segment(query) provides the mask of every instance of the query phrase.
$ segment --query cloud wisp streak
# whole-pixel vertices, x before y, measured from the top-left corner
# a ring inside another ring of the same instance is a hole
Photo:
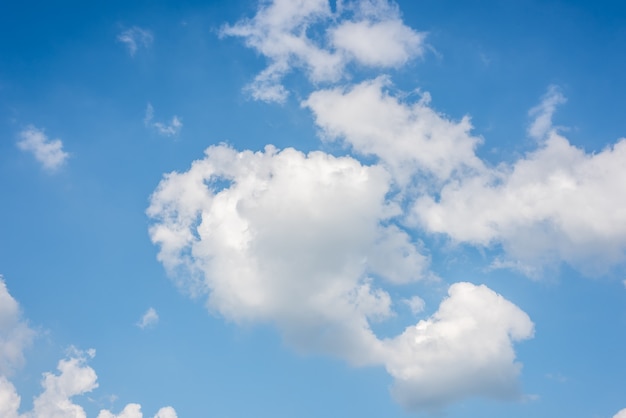
[[[125,30],[117,36],[117,41],[122,43],[126,46],[131,57],[134,57],[139,48],[149,48],[152,44],[154,40],[154,36],[150,30],[144,29],[137,26],[134,26]]]

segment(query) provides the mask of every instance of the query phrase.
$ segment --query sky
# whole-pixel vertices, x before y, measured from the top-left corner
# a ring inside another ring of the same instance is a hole
[[[539,417],[626,418],[626,159],[626,7],[618,1],[297,0],[48,2],[28,0],[0,3],[0,418],[373,417]]]

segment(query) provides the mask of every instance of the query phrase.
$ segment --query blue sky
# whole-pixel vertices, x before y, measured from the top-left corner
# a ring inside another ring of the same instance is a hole
[[[626,195],[626,78],[626,9],[619,1],[481,1],[296,0],[163,2],[3,2],[0,11],[0,417],[62,417],[133,418],[212,417],[428,416],[624,418],[626,409]]]

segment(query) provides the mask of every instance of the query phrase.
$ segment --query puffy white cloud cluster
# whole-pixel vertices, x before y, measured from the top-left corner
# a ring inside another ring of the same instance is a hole
[[[391,221],[400,211],[396,204],[386,198],[393,179],[382,166],[366,166],[349,157],[337,158],[319,151],[305,155],[292,149],[280,151],[268,146],[264,152],[238,151],[222,145],[208,148],[204,159],[195,161],[188,172],[167,174],[153,195],[148,213],[155,221],[150,230],[152,240],[160,246],[159,259],[184,287],[198,293],[208,293],[208,307],[229,319],[239,322],[269,322],[275,324],[290,343],[300,349],[333,354],[355,365],[383,365],[395,379],[397,396],[408,407],[437,406],[451,400],[474,394],[498,397],[513,396],[519,365],[514,361],[513,342],[532,337],[533,323],[520,309],[488,289],[467,283],[455,284],[437,313],[393,339],[379,339],[369,325],[393,315],[393,302],[385,287],[427,278],[428,260],[406,232]],[[418,311],[421,299],[414,298],[408,302]]]
[[[35,128],[34,126],[30,126],[19,133],[21,139],[17,142],[17,146],[23,151],[32,153],[36,160],[42,164],[43,168],[51,172],[56,170],[63,166],[69,157],[69,154],[63,150],[63,142],[59,139],[50,140],[43,130]]]
[[[159,258],[171,272],[182,266],[197,279],[191,285],[196,291],[209,293],[209,306],[229,318],[240,322],[269,321],[276,323],[295,344],[339,354],[359,352],[353,359],[357,363],[366,362],[373,354],[355,347],[369,346],[375,353],[377,343],[367,323],[368,319],[384,318],[391,314],[389,294],[375,286],[372,277],[391,282],[400,283],[422,279],[429,262],[403,229],[386,222],[400,210],[384,198],[389,189],[390,177],[380,166],[368,167],[349,157],[337,158],[319,151],[305,155],[293,149],[280,151],[268,146],[264,152],[238,152],[224,145],[207,148],[205,159],[194,162],[189,172],[168,174],[153,195],[148,213],[157,221],[150,231],[152,240],[161,246]]]
[[[242,20],[231,26],[224,26],[221,35],[242,37],[248,46],[254,49],[269,60],[269,64],[248,87],[253,98],[266,101],[284,101],[289,93],[281,83],[282,78],[294,68],[303,69],[310,80],[316,83],[337,81],[344,77],[346,66],[352,62],[362,66],[378,68],[397,67],[423,53],[425,34],[414,31],[403,23],[398,8],[386,0],[365,0],[338,2],[333,12],[328,0],[271,0],[263,3],[254,18]],[[314,35],[319,27],[324,31],[321,35]]]
[[[396,379],[392,393],[401,403],[411,408],[438,408],[453,400],[473,395],[483,395],[503,399],[515,399],[521,394],[516,379],[522,366],[515,361],[514,342],[532,338],[534,326],[528,315],[512,303],[483,285],[479,286],[468,283],[455,283],[449,289],[449,297],[443,301],[435,314],[409,327],[400,335],[385,342],[386,354],[384,361],[386,369]]]
[[[546,265],[564,261],[588,274],[599,274],[626,261],[626,214],[620,208],[626,204],[626,140],[622,139],[598,153],[588,153],[573,145],[552,126],[551,119],[555,104],[564,101],[558,90],[552,89],[534,112],[536,117],[529,132],[539,140],[538,148],[511,164],[503,164],[474,176],[460,177],[448,183],[440,190],[438,198],[425,195],[417,199],[413,211],[418,223],[429,231],[446,234],[455,241],[482,246],[501,244],[505,251],[505,260],[497,260],[505,266],[517,265],[529,272],[536,272]]]
[[[475,150],[484,140],[473,134],[469,116],[455,120],[433,109],[428,92],[415,102],[389,91],[390,79],[385,75],[356,84],[337,87],[348,79],[346,69],[358,66],[383,69],[400,66],[423,52],[425,35],[405,26],[395,5],[385,0],[336,2],[334,11],[327,0],[299,1],[277,0],[262,2],[255,17],[222,28],[222,36],[239,36],[270,62],[248,87],[255,100],[284,101],[288,93],[282,78],[293,69],[301,69],[314,86],[335,82],[313,91],[301,106],[311,111],[324,141],[339,141],[355,154],[373,159],[369,166],[350,156],[336,157],[323,152],[302,153],[290,148],[278,150],[268,145],[263,152],[237,151],[225,145],[208,147],[205,157],[193,162],[189,171],[167,173],[152,196],[147,213],[153,220],[149,236],[159,247],[158,258],[185,292],[207,296],[207,308],[236,323],[273,323],[290,344],[300,349],[332,354],[354,365],[383,366],[394,379],[393,396],[409,409],[437,409],[450,402],[474,395],[510,400],[521,396],[517,378],[521,369],[513,345],[534,335],[534,324],[519,307],[484,286],[464,282],[452,284],[437,311],[393,338],[380,338],[372,331],[372,323],[390,318],[399,302],[418,315],[426,303],[417,295],[404,295],[396,300],[394,286],[435,277],[429,270],[429,256],[415,237],[421,234],[444,234],[451,240],[481,247],[502,246],[503,254],[492,266],[515,266],[531,274],[549,263],[565,261],[585,271],[601,271],[623,262],[626,245],[626,220],[620,208],[626,203],[626,144],[625,140],[592,155],[570,144],[552,125],[553,112],[566,99],[552,86],[540,104],[529,112],[533,120],[527,134],[537,141],[537,148],[515,162],[494,167],[478,158]]]
[[[96,372],[86,362],[95,356],[95,350],[80,351],[74,348],[70,349],[67,358],[60,360],[57,366],[58,374],[44,373],[41,383],[43,390],[34,400],[32,410],[24,413],[19,413],[21,399],[14,386],[8,378],[10,372],[23,363],[23,351],[29,345],[35,334],[19,316],[19,304],[9,293],[3,279],[0,275],[0,367],[0,414],[1,418],[87,418],[83,407],[73,402],[72,398],[92,391],[98,387]],[[143,418],[139,404],[128,404],[118,416],[107,410],[100,411],[97,418]],[[176,413],[172,407],[160,408],[154,418],[176,418]]]

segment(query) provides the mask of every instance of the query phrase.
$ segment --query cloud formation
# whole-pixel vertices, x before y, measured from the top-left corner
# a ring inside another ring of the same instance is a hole
[[[144,120],[144,125],[152,129],[160,135],[169,137],[174,136],[178,136],[183,126],[181,119],[175,115],[172,118],[171,122],[167,124],[160,122],[153,122],[154,116],[154,109],[150,102],[148,103],[146,108]]]
[[[21,402],[21,398],[17,392],[15,387],[7,377],[15,368],[21,366],[24,360],[24,350],[32,340],[34,333],[19,316],[19,305],[9,293],[3,280],[0,275],[0,418],[86,418],[86,414],[82,406],[74,403],[72,398],[94,391],[98,386],[96,372],[86,363],[95,356],[95,350],[82,351],[72,347],[68,351],[68,356],[57,363],[57,374],[45,372],[41,383],[43,391],[34,399],[32,410],[22,414],[18,413]],[[97,418],[142,418],[139,404],[128,404],[120,415],[114,415],[108,410],[101,410]],[[154,418],[176,418],[176,413],[172,407],[160,408]]]
[[[397,6],[385,0],[368,0],[337,2],[336,11],[332,11],[328,0],[274,0],[260,4],[256,15],[251,19],[244,19],[233,25],[223,26],[221,36],[234,36],[243,38],[247,45],[266,57],[269,63],[247,88],[253,98],[257,100],[283,102],[289,93],[281,83],[282,78],[293,69],[302,69],[313,83],[336,82],[345,76],[346,66],[352,62],[365,67],[384,68],[397,67],[422,54],[425,34],[416,32],[403,24]],[[313,36],[311,32],[323,26],[323,36]]]
[[[142,329],[155,326],[159,320],[159,316],[154,308],[150,307],[142,316],[137,325],[139,327]]]
[[[387,198],[392,178],[381,165],[366,166],[349,157],[335,157],[318,151],[305,155],[293,149],[277,150],[269,145],[264,152],[238,152],[224,145],[207,148],[205,159],[195,161],[188,172],[167,174],[153,195],[148,212],[155,222],[150,229],[151,238],[160,248],[158,258],[184,289],[195,294],[206,294],[209,309],[239,323],[269,322],[275,325],[290,344],[301,350],[331,354],[358,366],[383,365],[396,380],[397,398],[409,408],[433,407],[470,395],[514,397],[519,366],[514,360],[513,342],[532,337],[533,324],[521,310],[487,288],[465,283],[455,284],[437,313],[393,339],[379,339],[369,324],[392,317],[394,303],[386,288],[428,277],[428,258],[420,253],[420,247],[393,220],[401,211],[397,204]],[[428,360],[450,372],[444,374],[429,365]],[[468,364],[458,367],[462,357]]]
[[[17,146],[22,150],[26,152],[32,153],[36,160],[42,164],[43,168],[51,172],[55,171],[65,164],[70,155],[63,150],[63,142],[59,139],[49,140],[44,131],[33,126],[30,126],[19,133],[21,140],[17,141]]]
[[[481,138],[471,135],[472,126],[468,117],[455,122],[429,107],[430,97],[426,92],[417,103],[405,103],[385,91],[390,82],[385,76],[343,88],[335,88],[315,91],[301,104],[312,111],[316,124],[321,129],[324,141],[342,141],[348,145],[358,154],[376,157],[394,175],[394,179],[402,186],[407,186],[415,175],[430,177],[437,182],[449,179],[454,173],[461,174],[470,171],[481,171],[485,168],[475,154],[475,148],[482,142]]]
[[[131,57],[133,57],[136,53],[139,48],[146,48],[150,47],[153,42],[154,38],[152,32],[146,29],[143,29],[137,26],[133,26],[133,27],[122,32],[117,36],[117,40],[122,43],[126,46]]]
[[[521,393],[516,380],[522,366],[515,361],[514,342],[531,338],[534,333],[534,326],[527,314],[513,304],[483,285],[479,286],[468,283],[457,283],[450,286],[447,299],[443,301],[435,314],[409,327],[400,335],[386,342],[385,346],[389,351],[384,360],[386,369],[396,379],[391,392],[397,400],[410,409],[439,408],[452,401],[471,396],[486,396],[502,399],[518,399]]]
[[[34,330],[30,328],[27,322],[22,318],[18,302],[11,296],[1,274],[0,276],[0,375],[10,375],[18,368],[22,366],[24,362],[24,350],[30,346],[36,334]]]
[[[445,234],[457,242],[464,242],[479,246],[502,245],[506,258],[498,262],[505,266],[519,266],[527,272],[536,274],[544,266],[564,261],[588,274],[600,274],[626,261],[626,214],[620,208],[626,204],[626,138],[596,153],[588,153],[573,145],[552,126],[551,120],[555,105],[564,101],[558,90],[551,88],[538,107],[532,113],[536,116],[529,131],[540,141],[538,148],[511,164],[503,164],[475,175],[454,179],[441,189],[438,197],[422,196],[417,200],[413,210],[419,225],[431,232]]]

